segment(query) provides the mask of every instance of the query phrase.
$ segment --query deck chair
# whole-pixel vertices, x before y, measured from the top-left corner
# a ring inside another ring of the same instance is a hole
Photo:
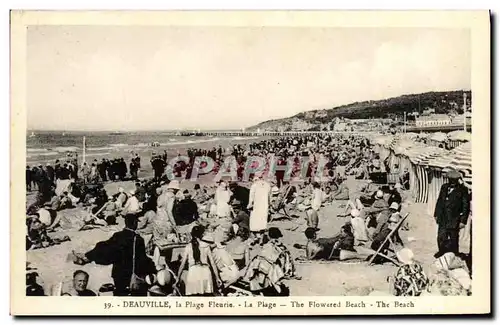
[[[398,223],[394,229],[388,234],[375,253],[370,259],[369,261],[369,265],[372,265],[376,257],[379,256],[394,263],[397,267],[401,265],[399,261],[398,260],[388,256],[386,254],[382,253],[382,251],[386,243],[389,242],[389,247],[387,248],[388,250],[393,252],[394,253],[396,252],[396,248],[395,244],[392,239],[393,234],[397,232],[398,232],[400,228],[407,218],[408,218],[409,214],[408,212]]]
[[[271,213],[270,221],[278,220],[275,216],[276,214],[280,214],[281,210],[282,211],[284,215],[281,215],[280,219],[286,219],[290,220],[291,218],[291,214],[287,209],[286,202],[290,192],[292,188],[290,185],[286,185],[286,187],[283,195],[279,194],[278,201],[275,207]]]

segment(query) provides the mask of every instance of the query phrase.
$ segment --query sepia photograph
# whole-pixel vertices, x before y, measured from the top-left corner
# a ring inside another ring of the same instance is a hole
[[[490,313],[490,199],[489,12],[347,12],[247,12],[96,13],[11,11],[12,92],[11,189],[13,204],[11,214],[11,314],[56,313],[54,303],[71,304],[62,314],[227,314],[342,314]]]

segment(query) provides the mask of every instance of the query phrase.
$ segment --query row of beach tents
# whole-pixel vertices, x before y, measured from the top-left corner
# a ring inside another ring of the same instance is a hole
[[[427,203],[428,211],[432,216],[441,186],[447,181],[446,174],[451,170],[455,170],[461,173],[464,185],[472,190],[472,154],[470,133],[463,131],[455,131],[447,134],[437,133],[423,135],[415,133],[406,133],[394,135],[376,135],[372,140],[376,146],[382,160],[388,159],[389,165],[392,171],[397,164],[400,173],[407,169],[410,175],[410,194],[415,198],[415,202]],[[436,144],[453,142],[450,150]],[[422,142],[422,137],[426,137],[428,141]]]

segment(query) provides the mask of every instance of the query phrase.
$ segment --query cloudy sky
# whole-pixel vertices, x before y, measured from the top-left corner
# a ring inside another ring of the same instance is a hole
[[[302,111],[328,108],[357,101],[383,99],[404,94],[447,90],[470,89],[470,36],[468,30],[452,29],[375,29],[262,27],[258,28],[212,27],[122,27],[96,26],[30,26],[28,30],[27,49],[27,103],[28,129],[86,130],[236,129],[250,126],[268,119],[290,116]]]

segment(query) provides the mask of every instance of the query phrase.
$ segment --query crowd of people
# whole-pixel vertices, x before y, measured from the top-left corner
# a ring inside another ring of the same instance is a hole
[[[122,217],[125,227],[106,240],[98,243],[88,252],[72,252],[73,263],[80,265],[91,263],[112,266],[113,294],[117,296],[131,295],[135,296],[180,294],[189,296],[230,295],[235,292],[247,292],[253,295],[286,296],[290,293],[285,281],[300,278],[295,265],[298,260],[327,260],[332,261],[356,259],[383,263],[391,252],[390,242],[402,250],[404,246],[399,232],[408,228],[402,213],[404,199],[400,192],[408,188],[406,170],[399,179],[388,179],[388,185],[376,184],[372,175],[391,171],[387,161],[382,161],[367,138],[357,136],[319,135],[270,139],[246,145],[236,145],[225,150],[220,147],[210,150],[188,149],[189,162],[177,168],[175,176],[187,177],[196,157],[207,156],[217,163],[216,174],[226,156],[234,156],[238,164],[237,179],[221,178],[215,185],[195,183],[194,188],[184,188],[182,181],[166,179],[167,154],[153,156],[150,161],[155,175],[152,179],[135,180],[135,189],[127,191],[120,187],[114,195],[107,194],[102,182],[114,178],[107,161],[92,165],[98,176],[95,187],[84,186],[78,193],[78,186],[73,186],[41,207],[34,206],[28,211],[27,249],[46,247],[48,232],[60,226],[56,211],[80,203],[89,208],[89,215],[84,221],[84,227],[105,227],[119,223]],[[436,212],[439,228],[439,250],[436,259],[449,252],[459,254],[456,232],[468,218],[467,194],[451,173],[450,187],[443,187]],[[298,259],[293,258],[290,249],[281,239],[286,236],[275,221],[285,218],[298,224],[294,230],[304,232],[306,244],[295,243],[294,247],[305,252]],[[250,183],[245,181],[245,163],[253,156],[263,157],[267,163],[275,157],[282,166],[294,162],[289,176],[283,169],[273,171],[268,164],[260,173],[253,172],[249,176]],[[91,296],[86,286],[90,276],[82,271],[75,274],[67,289],[57,291],[70,295]],[[334,237],[318,238],[317,234],[322,226],[320,217],[343,218],[344,222]],[[334,203],[345,207],[345,212],[336,216],[323,216],[324,207]],[[364,180],[365,187],[353,194],[346,183],[349,178]],[[303,180],[293,181],[301,172],[300,157],[307,157],[309,162]],[[118,160],[113,175],[122,175],[122,160]],[[328,158],[324,170],[319,170],[320,157]],[[140,169],[140,157],[133,158],[136,168]],[[176,249],[182,250],[177,259],[173,258]]]

